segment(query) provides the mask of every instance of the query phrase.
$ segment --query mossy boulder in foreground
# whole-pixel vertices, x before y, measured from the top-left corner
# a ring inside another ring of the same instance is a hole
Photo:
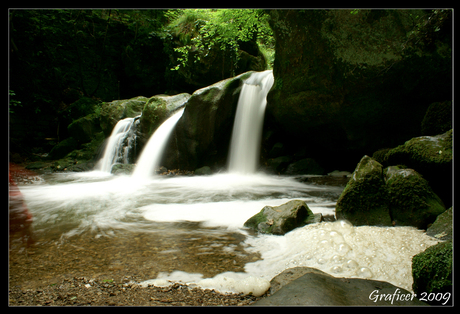
[[[425,251],[414,256],[412,260],[412,273],[414,282],[412,286],[413,290],[417,295],[419,297],[423,296],[422,293],[427,293],[426,298],[430,300],[429,295],[432,294],[441,294],[446,297],[449,292],[450,296],[448,304],[452,304],[452,256],[452,241],[442,242],[425,250]],[[439,305],[445,302],[446,299],[440,301],[436,301],[436,298],[429,303]]]
[[[274,207],[270,206],[266,206],[258,213],[245,222],[244,226],[262,233],[269,233],[278,235],[282,235],[298,227],[300,227],[310,223],[321,222],[321,214],[315,215],[304,201],[298,200],[292,200],[282,205]]]

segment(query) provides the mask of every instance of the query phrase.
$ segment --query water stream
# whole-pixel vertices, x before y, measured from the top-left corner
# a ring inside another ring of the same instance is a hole
[[[126,119],[119,122],[113,131],[101,164],[103,170],[83,173],[57,173],[45,175],[35,184],[19,186],[34,220],[33,225],[40,249],[29,255],[21,285],[35,278],[40,284],[63,273],[73,276],[77,273],[94,276],[124,276],[135,273],[144,284],[166,285],[172,282],[179,281],[221,291],[252,293],[258,296],[267,290],[270,279],[287,268],[298,266],[314,267],[338,277],[357,277],[387,281],[410,291],[412,286],[411,257],[437,242],[421,231],[411,227],[354,227],[344,221],[324,222],[295,229],[283,236],[256,234],[243,227],[244,222],[267,205],[276,206],[293,199],[304,200],[313,212],[333,217],[337,200],[343,190],[345,182],[338,184],[318,184],[308,176],[301,177],[275,176],[256,172],[267,93],[274,81],[271,70],[254,74],[245,82],[240,95],[231,143],[228,172],[205,176],[183,176],[169,177],[152,175],[162,156],[163,147],[183,112],[183,108],[161,125],[150,139],[138,161],[133,175],[110,175],[110,169],[135,119]],[[11,254],[10,264],[18,273],[23,262],[20,254]]]
[[[265,110],[267,101],[266,97],[273,84],[274,80],[273,74],[271,70],[253,73],[244,83],[239,97],[230,147],[229,160],[229,172],[236,173],[255,173],[258,167],[260,147]]]
[[[108,140],[102,157],[96,166],[97,169],[103,172],[110,173],[113,165],[117,163],[129,163],[129,155],[135,143],[135,129],[139,121],[139,116],[132,118],[126,118],[119,121],[115,126]]]
[[[387,281],[411,291],[411,257],[436,242],[422,231],[409,227],[354,227],[344,222],[324,222],[299,228],[283,236],[263,235],[253,233],[243,227],[244,222],[267,205],[280,205],[292,199],[304,199],[315,214],[333,215],[335,204],[344,186],[319,185],[301,182],[294,177],[272,176],[262,174],[246,175],[225,173],[208,176],[174,177],[155,176],[147,180],[137,180],[131,176],[115,176],[92,173],[50,174],[40,183],[20,187],[34,220],[34,230],[47,252],[57,245],[60,256],[69,253],[81,261],[93,257],[88,265],[98,265],[98,272],[109,276],[122,264],[121,273],[133,268],[143,274],[140,279],[151,284],[163,285],[169,281],[180,281],[218,289],[222,291],[263,292],[271,278],[285,269],[296,266],[308,266],[318,268],[335,276],[369,278]],[[73,273],[73,264],[67,264],[67,272]],[[91,268],[85,267],[82,271],[88,273]],[[101,256],[96,261],[93,256]]]
[[[183,114],[185,107],[183,107],[176,112],[162,124],[158,128],[153,134],[145,146],[137,162],[136,168],[134,169],[133,176],[136,178],[148,178],[154,174],[154,170],[159,167],[166,145],[175,126]]]

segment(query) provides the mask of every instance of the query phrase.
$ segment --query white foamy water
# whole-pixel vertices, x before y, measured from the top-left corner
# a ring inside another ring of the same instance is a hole
[[[239,98],[232,134],[229,157],[229,172],[236,173],[255,173],[258,165],[264,115],[267,102],[266,97],[274,82],[274,78],[271,70],[253,73],[244,83]]]
[[[135,124],[135,120],[139,118],[139,116],[134,118],[126,118],[119,121],[115,126],[109,138],[102,157],[99,161],[97,167],[101,171],[110,173],[112,167],[115,163],[119,162],[123,163],[127,163],[128,155],[134,140],[134,130],[132,129]]]
[[[154,174],[154,170],[159,167],[164,150],[172,132],[179,119],[180,119],[184,111],[185,107],[180,109],[158,127],[152,135],[145,146],[137,162],[136,167],[133,172],[133,176],[137,178],[148,178]]]
[[[290,177],[269,176],[261,174],[253,175],[219,174],[208,176],[176,177],[153,177],[148,180],[137,180],[130,176],[115,176],[97,172],[54,175],[43,183],[20,187],[34,219],[34,227],[37,232],[59,229],[66,236],[87,232],[101,232],[117,229],[151,232],[157,232],[148,222],[159,224],[186,221],[199,222],[203,233],[210,227],[220,228],[229,232],[239,232],[246,236],[243,245],[247,252],[257,252],[261,254],[262,260],[245,264],[245,272],[224,272],[212,278],[206,278],[200,273],[187,273],[179,269],[171,273],[163,273],[143,284],[165,285],[174,282],[182,282],[206,288],[211,288],[224,292],[251,292],[255,295],[263,294],[268,288],[270,280],[285,269],[298,266],[314,267],[338,277],[356,277],[387,281],[410,291],[412,286],[411,263],[412,256],[435,244],[435,239],[427,236],[424,232],[411,227],[354,227],[345,222],[325,222],[296,229],[283,236],[265,235],[249,233],[243,226],[244,222],[267,205],[280,205],[292,199],[305,200],[314,213],[332,214],[335,203],[343,188],[301,183]]]

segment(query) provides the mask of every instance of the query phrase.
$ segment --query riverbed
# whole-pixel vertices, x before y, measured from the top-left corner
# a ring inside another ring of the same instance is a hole
[[[209,176],[156,176],[142,181],[127,175],[116,176],[99,172],[45,174],[31,184],[17,184],[33,217],[35,244],[27,247],[16,234],[10,237],[10,260],[9,271],[10,287],[30,289],[56,284],[70,278],[81,277],[120,282],[128,280],[146,285],[166,286],[176,282],[227,292],[261,294],[266,291],[269,280],[288,267],[303,266],[315,267],[336,276],[368,278],[387,281],[411,291],[411,257],[437,242],[422,231],[411,227],[384,228],[376,227],[354,227],[344,221],[333,221],[335,204],[346,183],[346,178],[308,176],[292,177],[261,174],[245,175],[222,173]],[[327,221],[297,229],[283,236],[259,235],[243,227],[244,222],[267,205],[280,205],[292,199],[303,199],[314,213],[322,213]]]

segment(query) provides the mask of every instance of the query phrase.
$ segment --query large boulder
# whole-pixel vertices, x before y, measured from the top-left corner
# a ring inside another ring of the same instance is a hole
[[[132,118],[137,116],[141,114],[145,104],[147,101],[149,99],[143,96],[140,96],[129,99],[119,100],[115,100],[111,102],[104,102],[101,104],[100,115],[100,126],[106,137],[109,137],[113,129],[119,120],[126,118]]]
[[[259,232],[279,235],[283,235],[288,232],[298,227],[304,226],[304,225],[321,221],[321,214],[316,215],[312,213],[308,206],[304,201],[298,200],[294,200],[279,206],[274,207],[270,206],[266,206],[258,213],[247,220],[244,224],[244,226]]]
[[[71,137],[75,138],[78,142],[82,143],[86,143],[91,141],[97,133],[98,133],[102,130],[100,126],[99,120],[99,116],[94,113],[88,115],[78,119],[74,121],[68,126],[68,130]]]
[[[406,290],[395,286],[387,282],[355,278],[339,278],[332,276],[317,269],[306,267],[299,267],[292,269],[288,269],[275,277],[270,282],[271,286],[270,295],[252,304],[258,306],[317,306],[321,305],[328,306],[390,306],[395,305],[399,306],[403,305],[408,306],[422,306],[427,304],[418,300],[414,294]]]
[[[346,169],[353,165],[354,161],[370,150],[374,151],[383,147],[393,147],[419,134],[421,122],[429,105],[434,102],[451,100],[452,88],[452,72],[451,51],[452,43],[451,10],[440,11],[435,14],[427,10],[360,10],[355,11],[349,10],[269,10],[270,24],[276,40],[274,66],[273,70],[275,81],[272,89],[268,95],[267,114],[282,133],[286,148],[299,146],[299,138],[314,159],[325,161],[337,168]],[[340,153],[342,158],[335,158]]]
[[[442,242],[425,250],[425,251],[414,256],[412,260],[412,273],[414,281],[412,286],[413,290],[419,297],[425,294],[425,298],[433,305],[452,304],[452,281],[453,259],[453,252],[452,241]]]
[[[399,225],[407,225],[414,226],[420,229],[426,229],[428,225],[434,222],[437,216],[441,214],[446,210],[442,201],[433,191],[426,180],[418,173],[412,169],[400,169],[397,167],[392,166],[385,169],[384,173],[390,208],[390,215],[394,224]]]
[[[434,136],[427,136],[415,137],[396,147],[388,151],[383,158],[383,163],[385,166],[396,165],[404,165],[415,170],[421,174],[429,181],[433,189],[441,198],[447,207],[452,206],[452,177],[453,167],[452,169],[453,154],[452,137],[453,131],[452,129],[442,134]]]
[[[389,209],[389,201],[385,184],[382,165],[368,156],[364,156],[358,164],[340,197],[337,202],[336,209],[336,219],[345,219],[349,221],[354,225],[374,225],[391,226],[391,221]]]
[[[52,149],[49,154],[50,159],[58,159],[62,158],[69,153],[74,150],[78,148],[79,144],[77,140],[72,137],[70,137],[60,142],[55,146]]]
[[[233,125],[240,92],[244,81],[250,76],[251,72],[247,72],[234,77],[216,83],[210,86],[195,91],[187,101],[185,110],[181,118],[177,124],[167,153],[169,157],[164,165],[168,168],[179,168],[192,171],[205,165],[207,165],[213,168],[225,166],[227,159],[230,142],[231,132]]]
[[[172,113],[185,104],[191,95],[187,93],[182,93],[175,95],[171,96],[165,95],[157,95],[150,98],[146,101],[143,107],[142,112],[142,116],[140,117],[140,121],[142,132],[146,138],[149,138],[153,133]]]

